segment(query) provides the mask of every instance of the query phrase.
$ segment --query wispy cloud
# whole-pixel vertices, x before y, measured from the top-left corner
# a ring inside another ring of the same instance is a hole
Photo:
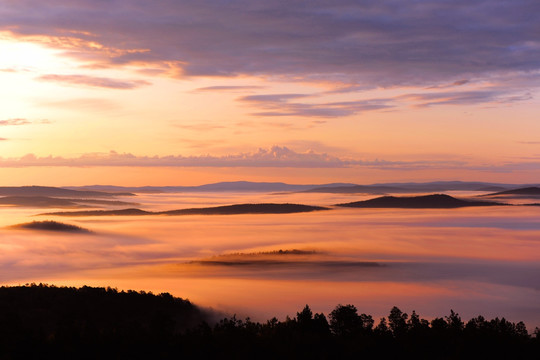
[[[313,95],[299,94],[268,94],[266,95],[257,95],[245,96],[238,99],[240,101],[262,109],[264,110],[253,113],[253,115],[262,116],[296,116],[309,117],[332,118],[349,116],[358,113],[377,110],[386,109],[393,107],[390,99],[373,99],[353,101],[337,102],[312,103],[304,102],[296,102],[293,100],[307,98]]]
[[[540,145],[540,141],[518,141],[518,143],[522,144],[531,145]]]
[[[223,129],[227,127],[218,124],[210,123],[198,123],[196,124],[178,124],[172,125],[175,127],[187,130],[189,130],[201,132],[205,132],[219,129]]]
[[[94,87],[117,89],[134,89],[143,86],[151,85],[150,82],[143,80],[121,80],[109,78],[83,75],[68,75],[48,74],[37,77],[37,79],[43,81],[55,82]]]
[[[10,118],[12,119],[8,119],[0,120],[0,126],[16,126],[32,124],[49,124],[52,122],[51,121],[47,119],[37,120],[31,120],[24,118]]]
[[[470,83],[470,80],[466,79],[461,79],[463,80],[458,80],[448,84],[442,84],[428,87],[428,89],[439,89],[457,87],[462,86]]]
[[[505,90],[497,88],[494,89],[489,89],[473,91],[434,92],[426,93],[415,93],[403,95],[396,97],[396,100],[405,100],[414,102],[416,107],[427,107],[439,105],[463,105],[486,104],[496,104],[511,103],[533,99],[531,93],[509,94],[509,90]],[[511,91],[515,91],[513,88]]]
[[[23,118],[14,118],[10,119],[0,120],[0,126],[9,126],[24,125],[32,123],[28,120]]]
[[[116,102],[106,98],[72,98],[74,99],[60,100],[43,100],[37,101],[38,106],[55,107],[70,109],[79,111],[82,109],[90,109],[94,111],[97,109],[104,111],[117,109],[121,106]]]
[[[211,86],[207,87],[204,87],[198,88],[193,91],[197,92],[243,92],[247,91],[258,90],[264,88],[263,86]]]

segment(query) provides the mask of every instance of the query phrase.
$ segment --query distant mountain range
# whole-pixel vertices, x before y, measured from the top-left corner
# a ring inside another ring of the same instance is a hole
[[[90,190],[83,190],[85,189],[78,190],[66,188],[39,186],[22,186],[18,187],[0,187],[0,196],[37,196],[58,197],[63,198],[67,197],[72,198],[98,198],[118,196],[134,196],[134,194],[127,192],[106,192]]]
[[[156,186],[128,187],[108,185],[96,185],[77,187],[65,187],[65,189],[83,191],[143,193],[173,193],[206,192],[296,192],[341,193],[381,194],[392,193],[410,193],[456,191],[474,191],[497,192],[515,189],[517,188],[535,186],[528,184],[509,184],[478,182],[444,181],[417,183],[383,183],[368,185],[359,185],[350,183],[306,184],[290,184],[279,182],[259,182],[238,181],[234,182],[223,182],[194,186]]]
[[[76,187],[65,187],[65,189],[91,191],[116,192],[154,193],[171,193],[194,192],[284,192],[303,191],[319,187],[327,187],[354,186],[354,184],[344,183],[336,183],[317,185],[290,184],[279,182],[259,182],[237,181],[235,182],[223,182],[194,186],[156,186],[128,187],[108,185],[96,185]]]
[[[99,205],[116,206],[131,206],[138,205],[137,203],[112,200],[81,199],[63,198],[58,198],[43,196],[6,196],[4,197],[0,197],[0,205],[16,206],[23,207],[52,208],[67,208],[86,207]]]

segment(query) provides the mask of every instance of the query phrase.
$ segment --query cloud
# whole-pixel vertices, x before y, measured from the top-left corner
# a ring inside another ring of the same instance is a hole
[[[8,159],[0,158],[0,165],[6,167],[47,166],[115,166],[182,167],[287,167],[310,168],[326,168],[343,167],[347,164],[338,158],[329,155],[312,152],[298,153],[286,147],[275,146],[269,149],[259,149],[254,152],[242,153],[220,156],[205,155],[201,156],[185,156],[179,155],[161,156],[138,156],[128,153],[121,154],[113,151],[106,154],[95,153],[83,155],[77,158],[70,158],[47,156],[49,157],[39,157],[29,154],[17,159]]]
[[[0,120],[0,126],[9,126],[24,125],[29,124],[32,122],[28,120],[23,118],[13,118],[11,119]]]
[[[207,87],[204,87],[195,89],[194,91],[197,92],[241,92],[245,91],[256,90],[264,88],[263,86],[211,86]]]
[[[540,141],[518,141],[518,143],[522,144],[531,145],[540,145]]]
[[[508,92],[516,90],[506,90],[495,88],[494,89],[490,89],[467,91],[445,92],[417,93],[402,95],[395,98],[397,100],[406,100],[416,102],[416,107],[428,107],[438,105],[468,105],[492,103],[497,103],[501,104],[506,103],[510,103],[529,100],[533,98],[530,93],[512,94]]]
[[[72,98],[74,99],[60,100],[43,100],[36,102],[40,106],[54,107],[65,108],[79,111],[82,109],[88,109],[93,111],[100,110],[104,111],[117,109],[121,106],[118,103],[106,98]]]
[[[143,80],[120,80],[102,77],[98,77],[83,75],[68,75],[48,74],[37,77],[37,79],[43,81],[56,82],[94,87],[117,89],[132,89],[147,85],[151,85],[151,83]]]
[[[216,124],[208,123],[199,123],[195,124],[188,124],[190,125],[183,124],[185,125],[175,124],[174,127],[175,127],[187,130],[197,131],[202,132],[206,132],[219,129],[223,129],[226,128],[225,126]]]
[[[118,153],[114,151],[107,153],[88,153],[79,157],[69,158],[58,156],[39,157],[33,154],[28,154],[19,158],[0,158],[0,167],[38,167],[42,166],[53,167],[193,167],[211,167],[294,168],[349,168],[356,167],[369,169],[407,171],[454,169],[462,171],[466,170],[499,173],[509,173],[523,171],[538,171],[540,164],[536,159],[522,159],[518,161],[493,164],[477,164],[465,161],[442,158],[431,160],[394,161],[382,159],[366,160],[351,158],[339,157],[311,150],[300,152],[295,151],[285,146],[274,146],[267,149],[260,148],[256,151],[217,156],[208,155],[194,156],[171,155],[165,156],[139,156],[129,153]]]
[[[470,83],[470,80],[466,79],[462,79],[462,80],[455,81],[449,84],[442,84],[428,87],[428,89],[440,89],[445,88],[456,87],[468,84]]]
[[[268,94],[266,95],[259,95],[243,96],[237,100],[263,109],[263,111],[253,113],[253,115],[260,116],[296,116],[309,117],[332,118],[349,116],[358,113],[369,111],[385,109],[393,107],[390,99],[373,99],[353,101],[316,103],[307,103],[293,102],[293,100],[306,98],[314,95],[298,94]]]
[[[404,7],[401,1],[347,0],[302,2],[290,1],[235,0],[224,2],[205,0],[195,2],[166,0],[151,5],[145,0],[115,1],[114,6],[105,6],[101,0],[55,0],[43,2],[22,0],[5,2],[0,10],[1,30],[9,31],[21,39],[38,42],[63,50],[66,55],[76,58],[89,66],[116,66],[133,65],[174,76],[231,76],[250,75],[308,81],[330,81],[358,86],[385,87],[409,85],[430,86],[453,83],[458,87],[460,79],[486,78],[496,74],[520,74],[540,70],[540,42],[538,38],[538,20],[530,14],[540,14],[540,2],[528,0],[500,1],[449,1],[443,0],[416,1]]]
[[[0,120],[0,126],[16,126],[32,124],[49,124],[53,123],[51,121],[47,119],[35,120],[29,120],[25,118],[10,118],[12,119],[8,119]]]
[[[6,141],[9,139],[5,138],[0,138],[0,141]]]

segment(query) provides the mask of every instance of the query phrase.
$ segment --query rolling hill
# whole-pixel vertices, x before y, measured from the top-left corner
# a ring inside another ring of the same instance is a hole
[[[455,208],[477,206],[488,206],[505,205],[507,204],[487,201],[477,201],[461,200],[445,194],[433,194],[431,195],[404,197],[385,196],[363,201],[352,202],[341,204],[337,204],[335,206],[361,208],[431,208],[435,209],[444,208]]]
[[[146,211],[134,208],[129,209],[115,210],[78,211],[64,212],[57,212],[42,214],[40,215],[75,216],[121,216],[144,215],[224,215],[247,214],[276,214],[295,213],[315,211],[326,210],[330,208],[297,204],[280,204],[266,203],[264,204],[240,204],[221,206],[202,208],[194,208],[154,212]]]

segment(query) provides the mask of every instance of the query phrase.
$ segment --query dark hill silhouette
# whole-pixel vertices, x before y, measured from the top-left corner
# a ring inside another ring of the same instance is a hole
[[[157,295],[151,293],[131,291],[119,291],[115,289],[84,286],[80,288],[40,285],[5,287],[0,287],[0,358],[5,359],[67,358],[88,359],[141,359],[141,343],[152,353],[144,358],[163,358],[162,350],[172,351],[173,347],[168,345],[171,338],[206,321],[211,322],[210,315],[186,300],[164,293]],[[51,356],[51,352],[64,355],[60,357]],[[154,346],[157,344],[168,347],[164,349]]]
[[[55,212],[40,214],[38,215],[45,215],[68,216],[121,216],[132,216],[151,215],[160,214],[135,208],[127,208],[129,209],[109,210],[91,210],[77,211],[59,212]]]
[[[485,186],[487,187],[482,187],[477,189],[477,191],[492,192],[498,192],[507,190],[508,189],[500,186]]]
[[[337,271],[344,271],[349,272],[353,269],[381,267],[386,266],[373,261],[358,261],[341,259],[326,253],[323,253],[311,250],[301,250],[295,249],[285,250],[281,250],[245,253],[241,252],[233,253],[227,253],[191,261],[183,264],[186,265],[193,265],[249,268],[250,270],[267,271],[275,271],[276,269],[283,268],[289,271],[293,268],[305,270],[312,269],[329,270],[334,273]]]
[[[325,210],[329,210],[328,208],[317,206],[313,206],[298,204],[287,204],[262,203],[260,204],[240,204],[203,208],[196,208],[176,210],[162,212],[159,214],[172,215],[193,215],[197,214],[204,215],[222,215],[245,214],[271,214],[292,213],[307,212]]]
[[[123,206],[130,205],[138,205],[135,203],[112,200],[81,199],[63,198],[58,198],[42,196],[6,196],[4,197],[0,197],[0,204],[5,205],[29,207],[36,207],[45,208],[49,207],[72,208],[89,207],[83,204],[96,205]]]
[[[49,207],[80,207],[80,205],[74,202],[69,199],[56,198],[41,196],[8,196],[0,198],[0,204],[5,205],[17,206],[32,207],[42,207],[40,208]]]
[[[96,198],[120,196],[134,196],[134,194],[127,192],[114,193],[95,191],[81,191],[56,187],[34,186],[22,186],[18,187],[0,187],[0,196],[38,196],[59,197],[82,198]]]
[[[431,195],[404,197],[386,196],[368,200],[341,204],[335,206],[362,208],[454,208],[476,206],[483,206],[506,205],[506,204],[484,201],[472,201],[457,199],[451,196],[443,194],[433,194]]]
[[[83,233],[90,233],[91,231],[87,229],[74,225],[53,221],[34,221],[32,222],[13,225],[12,228],[35,230],[55,231],[60,232],[67,232],[74,233],[72,232]]]
[[[326,316],[322,313],[313,313],[308,305],[291,317],[281,321],[275,318],[262,323],[238,319],[234,316],[219,320],[189,302],[166,293],[155,295],[151,293],[89,287],[74,288],[39,285],[0,287],[0,359],[277,359],[356,359],[360,358],[385,359],[537,359],[540,352],[540,339],[529,335],[523,322],[514,323],[503,318],[487,319],[479,315],[466,322],[451,309],[449,315],[428,320],[422,318],[413,310],[410,315],[393,306],[388,315],[377,322],[372,316],[358,311],[354,304],[338,305]]]
[[[502,191],[490,194],[484,195],[486,196],[517,195],[525,195],[540,196],[540,187],[526,187],[524,188],[519,188],[510,190]]]
[[[51,213],[39,214],[42,215],[75,216],[109,216],[120,215],[124,216],[137,215],[222,215],[249,214],[279,214],[307,212],[325,210],[329,210],[329,208],[297,204],[282,204],[264,203],[262,204],[240,204],[203,208],[194,208],[155,212],[146,211],[139,209],[106,210],[86,211],[55,212]]]

